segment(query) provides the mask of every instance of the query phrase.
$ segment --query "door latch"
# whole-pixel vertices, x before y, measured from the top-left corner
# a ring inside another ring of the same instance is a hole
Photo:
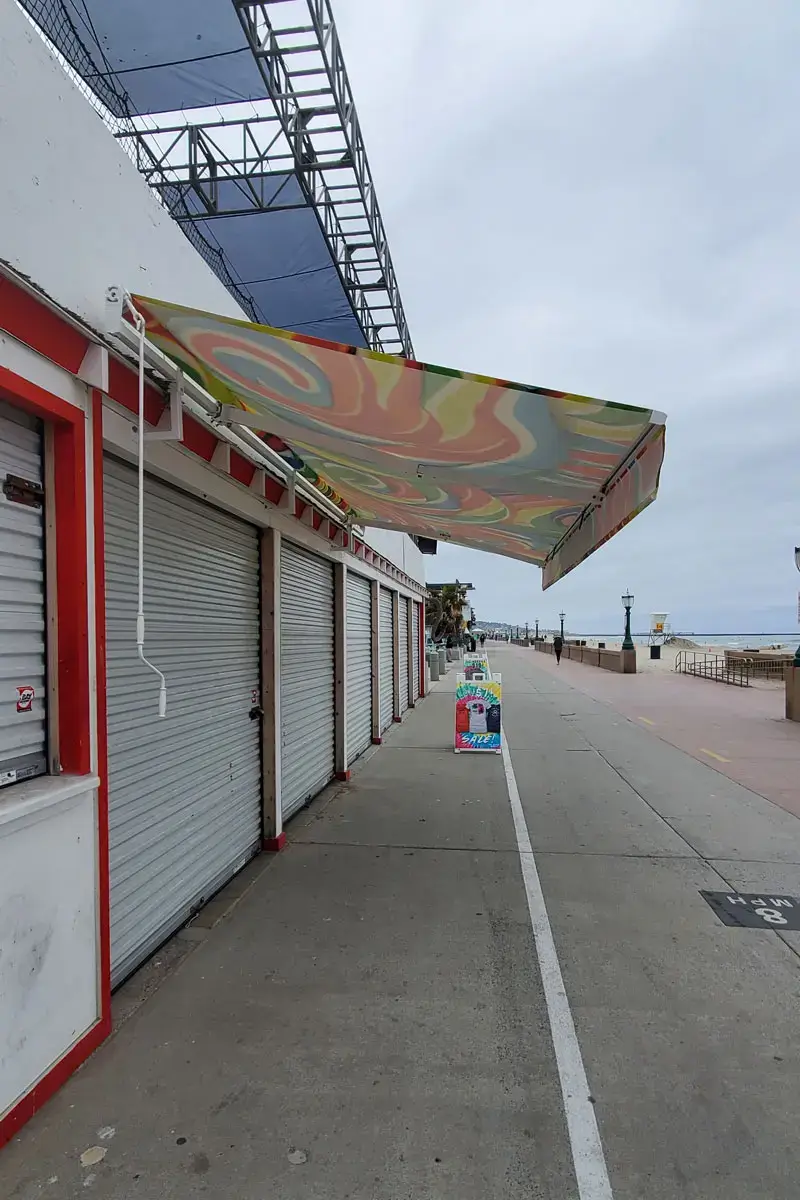
[[[7,474],[2,485],[3,494],[11,502],[21,504],[28,507],[42,508],[44,499],[44,489],[41,484],[12,474]]]

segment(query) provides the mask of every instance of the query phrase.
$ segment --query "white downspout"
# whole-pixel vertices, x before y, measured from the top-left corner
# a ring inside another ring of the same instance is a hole
[[[144,483],[145,421],[144,405],[145,395],[145,320],[126,297],[126,303],[132,315],[139,339],[138,364],[138,520],[137,524],[138,556],[138,600],[136,624],[136,641],[138,656],[142,663],[159,677],[160,683],[158,705],[158,716],[163,719],[166,715],[167,690],[165,675],[146,658],[144,652],[145,630],[144,600]]]

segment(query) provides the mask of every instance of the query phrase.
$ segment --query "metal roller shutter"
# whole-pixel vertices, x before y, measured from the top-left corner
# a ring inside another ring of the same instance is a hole
[[[420,696],[420,606],[417,602],[412,602],[412,628],[413,632],[412,639],[413,669],[413,699],[416,701]]]
[[[47,772],[46,687],[46,645],[45,564],[43,508],[19,502],[0,491],[0,688],[0,787]],[[42,423],[7,404],[0,401],[0,483],[6,484],[8,475],[43,487]]]
[[[322,788],[334,775],[334,606],[333,569],[330,563],[289,543],[281,542],[280,635],[281,810],[285,821]]]
[[[393,715],[393,678],[394,656],[392,594],[390,590],[381,587],[379,594],[379,633],[380,725],[382,733],[392,723]]]
[[[408,600],[400,595],[398,608],[399,620],[398,632],[399,644],[399,693],[400,703],[399,708],[402,715],[409,707],[408,670]]]
[[[113,459],[104,460],[112,982],[117,985],[237,871],[259,849],[261,826],[260,721],[249,718],[260,687],[259,555],[257,530],[152,478],[145,478],[144,554],[146,639],[145,654],[167,675],[167,717],[158,718],[158,681],[138,660],[135,642],[137,595],[137,472]]]
[[[371,744],[372,724],[372,616],[371,587],[369,581],[360,576],[348,572],[346,599],[346,690],[347,716],[347,756],[348,764],[360,755]]]

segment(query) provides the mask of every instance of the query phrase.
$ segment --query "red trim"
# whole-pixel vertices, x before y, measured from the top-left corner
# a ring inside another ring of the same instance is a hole
[[[113,355],[109,355],[109,394],[115,401],[134,414],[138,414],[138,376],[135,370],[128,367]],[[146,381],[145,390],[145,420],[154,426],[158,424],[165,406],[164,396],[154,387]],[[184,433],[188,422],[192,418],[184,418]]]
[[[97,696],[97,758],[100,783],[98,794],[98,885],[101,1013],[104,1020],[111,1019],[110,906],[109,823],[107,722],[104,524],[103,480],[102,393],[94,390],[91,395],[92,410],[94,509],[95,599]]]
[[[400,716],[393,716],[393,722],[397,723],[401,723],[402,721],[402,717]]]
[[[286,833],[283,831],[274,838],[267,838],[262,841],[262,850],[265,852],[271,852],[276,853],[282,851],[286,844]]]
[[[4,277],[0,277],[0,326],[17,339],[61,366],[73,374],[77,374],[89,344],[89,339],[63,320],[47,306],[41,303],[24,290]]]
[[[371,740],[373,745],[381,745],[383,741],[383,737],[377,737],[373,736]]]
[[[279,481],[268,474],[265,477],[265,498],[271,502],[274,506],[278,507],[285,490],[281,485]]]
[[[415,601],[419,614],[418,624],[419,630],[419,644],[418,648],[419,658],[420,699],[426,697],[426,671],[425,648],[424,607],[421,603]]]
[[[58,686],[62,702],[59,706],[59,747],[62,769],[71,774],[88,774],[91,767],[90,729],[90,696],[88,650],[88,586],[87,569],[85,412],[4,367],[0,367],[0,395],[52,424],[54,436],[54,463],[57,533],[56,547],[58,644]]]
[[[0,394],[6,392],[8,401],[43,419],[49,419],[73,425],[83,422],[84,416],[82,411],[66,401],[56,396],[7,368],[0,366]]]
[[[0,1121],[0,1147],[6,1144],[19,1130],[61,1087],[74,1072],[111,1033],[111,1019],[108,1013],[84,1035],[59,1061]]]
[[[89,668],[89,595],[86,492],[86,415],[84,411],[0,366],[0,395],[52,424],[53,434],[56,520],[56,595],[58,630],[58,687],[62,702],[59,706],[59,751],[64,772],[87,775],[91,769],[90,713],[92,704]],[[101,778],[98,837],[100,974],[101,978],[101,1015],[98,1021],[0,1121],[0,1146],[11,1138],[109,1034],[111,1027],[108,958],[108,854],[105,788],[105,687],[104,602],[102,552],[102,401],[99,395],[92,409],[95,495],[95,540],[92,553],[101,552],[96,574],[99,767]]]
[[[351,777],[351,773],[349,769],[346,770],[338,771],[335,775],[336,780],[345,782],[349,781]]]
[[[193,453],[206,462],[210,462],[218,444],[218,440],[211,431],[187,414],[184,414],[183,423],[183,439],[182,444]]]
[[[238,453],[235,449],[231,449],[230,456],[230,473],[232,478],[248,488],[253,478],[255,468],[254,464]]]
[[[86,509],[86,464],[85,429],[82,423],[71,428],[56,424],[54,429],[57,530],[56,548],[58,635],[58,684],[61,701],[59,708],[59,750],[63,772],[86,775],[91,768],[90,723],[90,697],[88,651],[88,599]]]

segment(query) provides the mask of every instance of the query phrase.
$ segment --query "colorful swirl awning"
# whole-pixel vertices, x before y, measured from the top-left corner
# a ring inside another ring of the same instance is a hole
[[[144,297],[133,298],[147,320],[147,336],[222,404],[261,418],[270,442],[360,523],[422,535],[516,558],[542,567],[544,588],[566,574],[655,499],[664,450],[664,416],[649,410],[450,370],[230,319]]]

